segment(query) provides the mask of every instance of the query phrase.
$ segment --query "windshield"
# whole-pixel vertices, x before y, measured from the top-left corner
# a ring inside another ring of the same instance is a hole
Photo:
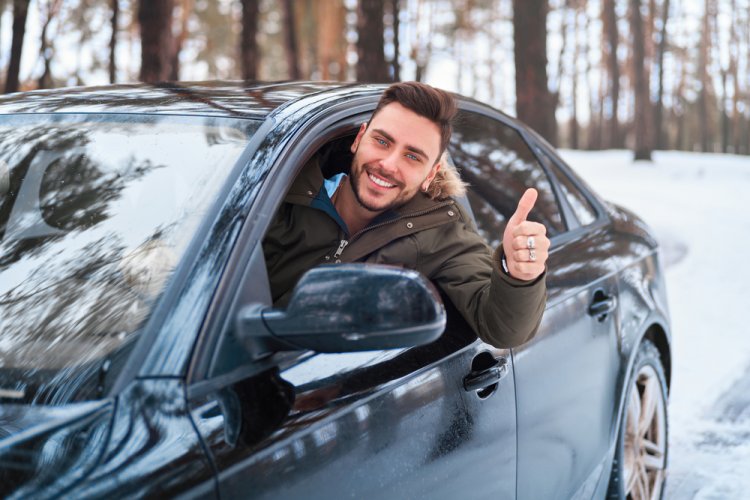
[[[143,324],[206,213],[260,122],[197,117],[192,119],[146,116],[39,115],[0,117],[0,401],[53,402],[71,398],[70,394],[53,394],[56,383],[81,371],[81,366],[94,374],[110,364],[109,356],[131,342]]]

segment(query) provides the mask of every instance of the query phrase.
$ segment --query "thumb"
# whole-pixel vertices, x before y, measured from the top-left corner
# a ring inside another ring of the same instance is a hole
[[[526,220],[537,199],[538,193],[534,188],[528,188],[519,201],[518,206],[515,212],[511,217],[508,224],[517,225]]]

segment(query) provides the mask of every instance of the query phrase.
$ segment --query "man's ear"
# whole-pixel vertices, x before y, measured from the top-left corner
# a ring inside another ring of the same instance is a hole
[[[358,147],[359,143],[365,132],[367,128],[368,123],[367,122],[363,122],[360,127],[356,137],[352,144],[350,148],[351,153],[355,153]]]
[[[430,171],[424,182],[421,184],[422,191],[426,191],[434,179],[441,167],[441,161],[439,161],[432,166]]]

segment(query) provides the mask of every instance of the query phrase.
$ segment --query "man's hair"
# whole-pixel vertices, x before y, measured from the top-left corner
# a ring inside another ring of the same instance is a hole
[[[372,116],[373,117],[384,107],[394,102],[399,104],[434,123],[439,127],[441,136],[438,160],[446,148],[450,139],[452,128],[451,122],[457,111],[456,103],[453,97],[447,92],[423,83],[411,81],[395,83],[386,89],[383,93]]]

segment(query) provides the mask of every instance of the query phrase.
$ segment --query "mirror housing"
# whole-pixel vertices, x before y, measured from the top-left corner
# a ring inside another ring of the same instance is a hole
[[[251,353],[257,355],[269,351],[310,349],[318,352],[337,353],[410,347],[434,341],[443,333],[446,320],[445,309],[434,286],[418,272],[390,266],[366,264],[341,264],[316,267],[304,274],[293,291],[288,307],[284,310],[266,308],[256,305],[249,305],[240,310],[238,321],[238,337]]]

